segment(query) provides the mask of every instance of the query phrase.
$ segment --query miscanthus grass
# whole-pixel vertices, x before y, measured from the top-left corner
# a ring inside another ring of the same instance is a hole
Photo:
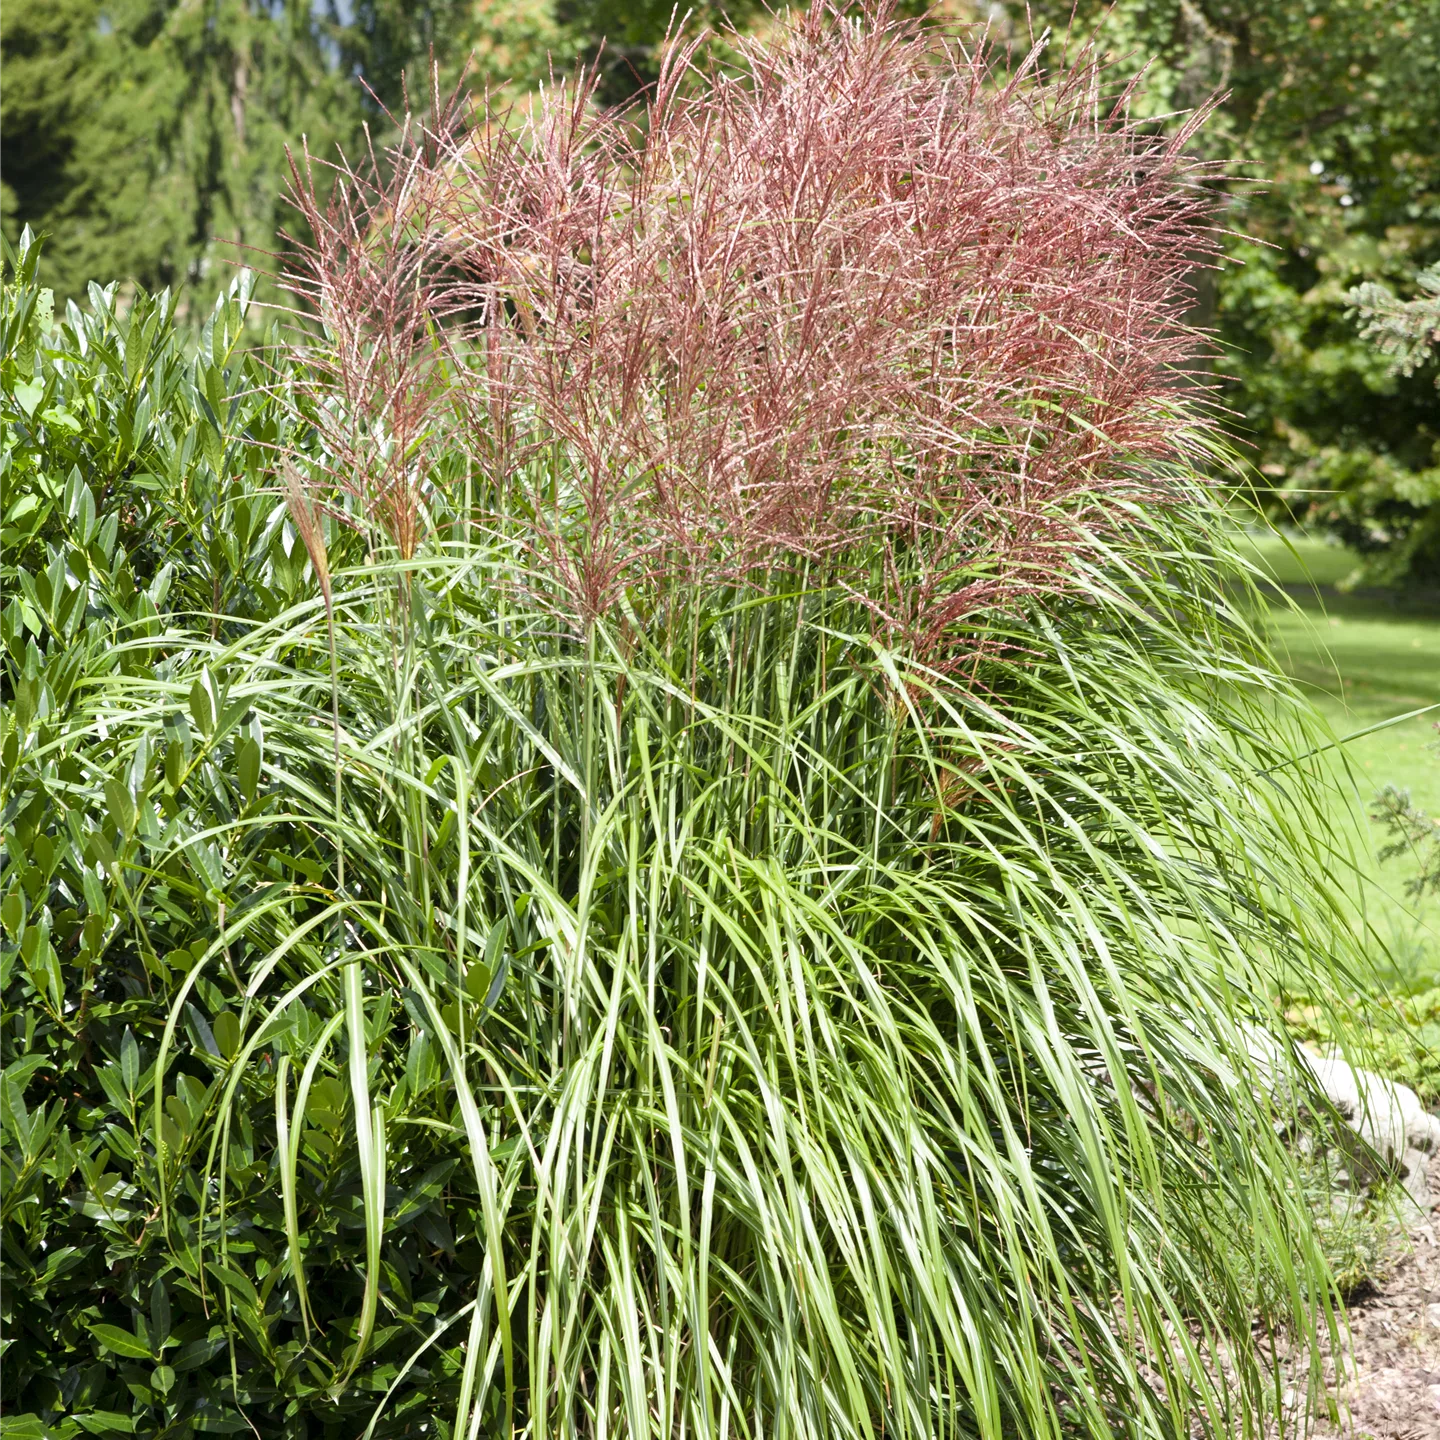
[[[134,727],[210,675],[220,713],[244,716],[278,810],[334,858],[299,925],[290,889],[257,889],[193,976],[232,974],[246,1001],[233,1093],[247,1064],[275,1056],[275,1171],[290,1242],[275,1313],[343,1389],[397,1303],[386,1253],[403,1216],[396,1138],[426,1131],[474,1202],[467,1289],[386,1375],[371,1433],[386,1433],[391,1404],[457,1437],[980,1437],[1258,1435],[1281,1403],[1264,1361],[1276,1333],[1334,1328],[1333,1290],[1283,1124],[1246,1055],[1254,1026],[1286,1044],[1270,997],[1281,978],[1325,981],[1345,961],[1311,771],[1290,763],[1304,719],[1233,604],[1245,567],[1227,551],[1224,500],[1198,473],[1214,446],[1201,404],[1174,383],[1194,343],[1181,327],[1187,268],[1207,246],[1198,178],[1176,142],[1147,141],[1088,60],[1047,75],[1038,54],[1005,79],[979,53],[878,13],[854,21],[825,8],[778,25],[722,74],[675,46],[644,114],[595,114],[584,83],[549,91],[524,125],[415,123],[375,177],[342,171],[325,206],[298,170],[312,246],[291,281],[318,319],[287,380],[316,429],[291,506],[325,593],[222,646],[200,637],[169,678],[126,691]],[[355,1252],[365,1289],[345,1343],[309,1332],[304,1252],[326,1203],[300,1142],[317,1084],[339,1080],[364,1181]],[[202,1241],[229,1255],[223,1187],[199,1206]],[[360,531],[365,558],[331,563],[338,522]],[[222,1158],[235,1109],[221,1096],[213,1138]],[[157,1140],[163,1145],[164,1056],[155,1071]]]

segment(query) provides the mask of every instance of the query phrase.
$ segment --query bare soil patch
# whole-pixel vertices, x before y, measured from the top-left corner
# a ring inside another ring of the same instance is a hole
[[[1438,1154],[1429,1161],[1429,1181],[1433,1209],[1411,1220],[1397,1245],[1393,1262],[1365,1294],[1352,1298],[1349,1315],[1353,1354],[1343,1367],[1330,1360],[1326,1367],[1335,1380],[1335,1394],[1353,1429],[1321,1423],[1314,1433],[1321,1437],[1351,1436],[1355,1440],[1440,1440],[1440,1158]]]

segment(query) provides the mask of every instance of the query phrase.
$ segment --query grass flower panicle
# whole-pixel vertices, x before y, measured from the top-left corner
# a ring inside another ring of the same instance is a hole
[[[592,75],[552,87],[521,123],[457,124],[453,109],[405,130],[381,172],[342,171],[327,210],[306,183],[295,194],[315,239],[292,282],[333,328],[329,365],[367,442],[383,416],[396,458],[437,411],[482,467],[507,524],[519,513],[565,610],[580,623],[666,595],[673,582],[726,582],[805,559],[872,609],[884,634],[947,664],[949,626],[971,612],[1063,583],[1078,532],[1126,501],[1164,500],[1166,469],[1195,460],[1206,443],[1173,383],[1197,343],[1180,322],[1188,274],[1212,252],[1202,171],[1185,151],[1200,116],[1160,141],[1127,121],[1128,92],[1097,108],[1103,68],[1090,57],[1040,82],[1040,47],[1006,78],[983,49],[880,15],[859,23],[822,4],[761,40],[738,38],[736,71],[702,70],[697,42],[669,46],[653,93],[640,111],[596,111]],[[385,508],[398,481],[358,452],[343,461]]]

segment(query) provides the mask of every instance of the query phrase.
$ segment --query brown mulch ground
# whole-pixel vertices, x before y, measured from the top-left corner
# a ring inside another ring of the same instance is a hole
[[[1336,1386],[1336,1395],[1348,1413],[1354,1429],[1321,1425],[1314,1433],[1319,1437],[1350,1436],[1355,1440],[1440,1440],[1440,1155],[1430,1161],[1429,1180],[1434,1209],[1407,1225],[1408,1243],[1399,1247],[1394,1263],[1366,1296],[1353,1298],[1349,1311],[1354,1363],[1345,1367],[1347,1378]]]

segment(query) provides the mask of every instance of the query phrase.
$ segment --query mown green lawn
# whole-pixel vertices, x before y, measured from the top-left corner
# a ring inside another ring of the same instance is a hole
[[[1268,622],[1278,660],[1296,677],[1338,735],[1346,736],[1400,714],[1440,702],[1440,611],[1406,607],[1384,597],[1347,595],[1334,588],[1354,564],[1345,550],[1319,541],[1264,536],[1253,542],[1256,556],[1284,589],[1269,609]],[[1395,987],[1409,991],[1440,983],[1440,897],[1416,901],[1404,895],[1405,881],[1415,868],[1401,858],[1381,865],[1374,855],[1384,836],[1364,813],[1376,791],[1386,783],[1408,788],[1425,811],[1440,816],[1440,755],[1435,748],[1437,711],[1348,741],[1334,760],[1345,798],[1337,792],[1335,815],[1352,835],[1363,864],[1363,881],[1355,886],[1371,923],[1390,954],[1384,968]]]

